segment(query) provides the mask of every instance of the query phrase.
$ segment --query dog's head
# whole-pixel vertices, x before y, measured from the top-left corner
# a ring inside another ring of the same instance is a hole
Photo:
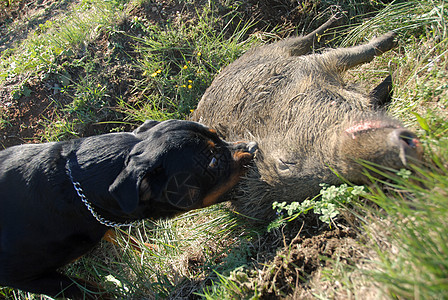
[[[236,184],[253,157],[257,147],[255,143],[228,143],[220,139],[215,131],[195,122],[175,120],[163,121],[165,122],[147,121],[133,132],[141,141],[130,152],[123,169],[110,187],[109,191],[125,213],[131,213],[139,207],[145,207],[145,217],[158,216],[167,216],[189,210],[208,206],[217,203],[223,194]]]

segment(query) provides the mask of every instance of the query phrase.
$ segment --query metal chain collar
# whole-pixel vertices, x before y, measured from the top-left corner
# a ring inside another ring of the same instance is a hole
[[[100,224],[110,227],[132,226],[137,224],[138,222],[137,221],[129,223],[119,223],[105,219],[95,211],[91,204],[88,200],[84,193],[80,183],[75,181],[73,179],[69,160],[67,164],[68,168],[68,175],[72,183],[74,188],[81,200],[92,215]]]

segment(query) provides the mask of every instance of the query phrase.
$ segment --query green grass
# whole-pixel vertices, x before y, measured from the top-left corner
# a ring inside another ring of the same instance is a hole
[[[74,55],[74,51],[84,43],[92,39],[99,31],[102,27],[111,25],[118,18],[117,13],[116,2],[108,1],[83,1],[78,5],[73,7],[71,11],[64,17],[54,21],[49,20],[42,24],[39,24],[38,29],[31,33],[29,37],[22,42],[17,48],[3,52],[0,58],[0,83],[7,78],[30,72],[32,77],[38,74],[43,76],[47,73],[55,72],[58,67],[57,62],[58,58],[64,56],[71,57]]]
[[[377,249],[379,258],[378,269],[370,271],[367,274],[380,283],[385,292],[392,297],[397,296],[404,298],[437,299],[444,299],[448,290],[448,228],[447,224],[448,208],[447,196],[448,186],[448,181],[446,165],[438,164],[429,169],[418,169],[418,176],[412,177],[413,181],[403,178],[396,178],[392,184],[386,184],[392,192],[385,193],[378,189],[373,192],[369,199],[380,206],[387,216],[389,230],[386,240],[389,246],[385,249],[379,245]],[[446,160],[448,154],[447,149],[448,144],[445,140],[439,144],[439,151],[434,158]],[[403,198],[403,193],[394,191],[407,191],[408,195]]]
[[[137,40],[138,44],[137,51],[142,54],[138,61],[138,66],[143,73],[143,78],[135,85],[143,93],[148,93],[147,97],[150,102],[156,101],[167,104],[167,113],[176,112],[178,117],[187,117],[196,106],[202,94],[209,85],[218,71],[229,63],[237,58],[257,40],[254,36],[245,37],[252,24],[237,23],[235,29],[228,31],[227,27],[234,22],[234,17],[230,16],[228,21],[220,31],[216,31],[215,26],[222,20],[213,14],[212,8],[205,6],[202,12],[197,12],[197,20],[194,26],[186,22],[174,25],[168,23],[164,27],[152,25],[145,25],[148,20],[134,19],[130,20],[145,32],[145,37]]]
[[[130,247],[127,241],[127,236],[119,233],[121,246],[112,251],[115,255],[99,261],[96,255],[84,258],[79,262],[80,268],[70,267],[68,271],[77,275],[81,274],[88,278],[100,272],[102,276],[92,277],[95,281],[103,282],[113,290],[124,297],[129,294],[133,298],[143,297],[151,295],[157,298],[168,298],[177,296],[185,289],[191,289],[188,293],[194,292],[198,293],[202,287],[201,281],[216,278],[216,274],[211,270],[216,270],[223,273],[228,273],[241,263],[243,250],[233,254],[225,255],[239,244],[239,239],[235,238],[236,234],[249,239],[253,236],[252,232],[241,229],[241,220],[218,205],[201,211],[194,211],[172,220],[160,220],[153,222],[147,222],[129,232],[141,242],[151,244],[148,248],[142,243],[141,247],[146,250],[142,253],[137,252]],[[115,278],[126,288],[122,289],[119,285],[108,285],[104,278]],[[97,265],[97,271],[90,270],[92,265]],[[103,243],[103,248],[111,246]],[[221,261],[217,265],[216,261]],[[101,256],[105,254],[97,254]]]

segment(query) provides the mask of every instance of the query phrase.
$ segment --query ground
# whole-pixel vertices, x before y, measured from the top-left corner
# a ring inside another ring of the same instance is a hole
[[[283,232],[278,228],[275,234],[267,234],[261,239],[276,241],[265,247],[265,252],[258,250],[265,257],[258,261],[266,263],[266,268],[252,271],[253,276],[247,277],[248,272],[232,274],[234,281],[238,282],[244,294],[244,287],[251,291],[257,286],[263,299],[281,299],[286,296],[297,299],[312,298],[317,289],[328,289],[330,294],[335,287],[326,287],[324,281],[315,284],[322,276],[323,270],[328,270],[335,260],[348,265],[357,265],[365,259],[363,249],[358,242],[361,237],[350,225],[331,227],[315,219],[300,230],[301,223]],[[49,129],[44,125],[58,120],[61,106],[72,101],[70,93],[61,92],[61,73],[73,79],[87,76],[85,69],[70,66],[66,68],[61,61],[62,69],[44,78],[31,77],[22,84],[24,78],[9,78],[0,84],[0,111],[3,119],[7,121],[7,125],[0,128],[0,143],[4,148],[20,144],[34,142],[44,142],[44,131]],[[77,136],[86,136],[110,131],[107,121],[121,118],[120,111],[107,109],[114,107],[116,98],[122,98],[131,103],[142,96],[128,89],[132,83],[141,79],[141,74],[130,62],[127,55],[132,55],[133,43],[125,34],[109,35],[101,34],[85,46],[85,55],[90,59],[100,82],[108,81],[108,94],[114,95],[114,99],[107,103],[106,114],[99,113],[97,122],[77,130]],[[0,16],[1,52],[16,45],[29,34],[39,29],[39,24],[43,24],[71,5],[73,1],[58,1],[52,0],[38,1],[25,0],[14,2],[15,6],[7,8]],[[261,20],[257,25],[259,29],[270,29],[282,24],[284,35],[291,34],[291,29],[301,23],[309,24],[301,11],[289,1],[249,1],[242,14],[246,16],[250,15]],[[129,11],[129,17],[119,23],[123,32],[135,30],[128,21],[131,17],[143,17],[153,22],[165,22],[169,19],[176,19],[180,13],[183,18],[194,18],[194,11],[192,7],[185,7],[175,2],[162,0],[135,7]],[[314,9],[318,2],[314,1],[306,1],[301,5],[304,12]],[[334,298],[344,299],[353,296],[339,291],[333,293]],[[6,23],[14,25],[14,30],[6,33]],[[192,258],[190,261],[192,270],[198,261]],[[120,45],[111,50],[110,43]]]

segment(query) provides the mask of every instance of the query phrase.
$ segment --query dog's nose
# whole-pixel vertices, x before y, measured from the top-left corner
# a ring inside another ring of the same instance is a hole
[[[253,154],[257,151],[258,147],[258,144],[255,142],[246,142],[238,141],[240,142],[229,143],[230,148],[234,151],[247,152],[245,153]]]
[[[246,145],[246,151],[252,154],[254,154],[258,149],[258,144],[255,142],[251,142]]]
[[[249,163],[253,159],[258,148],[258,144],[255,142],[248,142],[250,143],[242,142],[237,142],[232,144],[232,149],[234,160],[238,162],[242,165],[245,165]]]

